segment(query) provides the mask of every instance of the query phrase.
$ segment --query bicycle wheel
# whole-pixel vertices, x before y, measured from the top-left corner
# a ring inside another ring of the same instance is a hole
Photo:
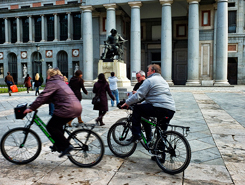
[[[191,158],[191,149],[189,144],[185,137],[181,134],[175,131],[168,131],[164,133],[164,136],[166,136],[166,147],[164,144],[162,138],[159,138],[155,144],[154,149],[155,152],[156,150],[156,162],[161,169],[165,172],[169,174],[176,174],[181,172],[185,170],[188,166],[190,162]]]
[[[71,134],[68,139],[71,144],[72,144],[74,148],[75,149],[70,152],[71,156],[68,156],[69,160],[76,165],[82,167],[91,167],[97,164],[102,160],[104,153],[104,144],[101,138],[98,134],[91,130],[85,129],[80,129],[78,130],[77,130],[72,133]]]
[[[29,129],[25,128],[21,127],[23,128],[16,128],[12,129],[5,133],[1,140],[1,151],[3,156],[9,161],[13,163],[20,164],[25,164],[30,162],[36,159],[40,153],[42,145],[41,146],[41,141],[38,135],[33,131]]]
[[[115,156],[123,158],[128,157],[133,154],[136,149],[137,145],[136,143],[131,141],[132,136],[132,132],[130,127],[126,125],[125,121],[120,123],[116,123],[110,128],[108,132],[107,139],[108,145],[110,149]]]

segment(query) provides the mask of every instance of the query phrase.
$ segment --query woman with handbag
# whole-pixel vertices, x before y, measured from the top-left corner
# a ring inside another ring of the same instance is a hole
[[[69,85],[72,90],[80,102],[81,102],[82,99],[81,88],[83,92],[87,95],[88,93],[84,86],[84,80],[82,78],[83,74],[81,70],[77,70],[75,73],[75,77],[74,75],[70,80]],[[82,118],[81,120],[81,115],[77,117],[78,121],[78,123],[83,123]],[[71,127],[72,126],[71,124],[72,120],[67,124]]]
[[[94,85],[93,89],[93,93],[97,94],[94,96],[99,98],[99,103],[94,102],[94,110],[99,110],[99,116],[96,120],[97,124],[101,126],[105,125],[102,120],[104,115],[105,115],[108,110],[108,103],[106,91],[111,98],[111,99],[115,100],[114,96],[112,94],[108,84],[103,73],[100,73],[98,76],[98,80]],[[95,99],[94,97],[93,99]]]
[[[32,79],[29,75],[28,73],[27,76],[26,75],[24,82],[26,88],[27,86],[27,93],[29,93],[29,90],[31,86],[31,79]]]

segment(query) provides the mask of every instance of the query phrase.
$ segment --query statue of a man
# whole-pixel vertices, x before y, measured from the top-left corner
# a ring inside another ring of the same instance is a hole
[[[27,75],[27,68],[25,64],[23,66],[23,77],[24,79]]]
[[[105,47],[103,55],[102,53],[101,59],[113,59],[115,55],[118,55],[118,59],[122,59],[123,50],[122,49],[122,45],[126,40],[122,38],[120,34],[117,34],[117,30],[113,29],[110,31],[111,35],[110,34],[105,42]]]

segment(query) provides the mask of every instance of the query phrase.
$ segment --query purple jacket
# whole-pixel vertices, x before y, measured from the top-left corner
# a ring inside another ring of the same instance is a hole
[[[54,114],[54,115],[65,118],[74,118],[80,116],[82,111],[82,107],[80,102],[77,98],[74,93],[66,83],[64,82],[63,77],[59,76],[60,75],[57,75],[53,76],[47,81],[45,89],[42,92],[32,104],[30,108],[34,111],[39,108],[42,104],[49,103],[53,102],[55,107]]]

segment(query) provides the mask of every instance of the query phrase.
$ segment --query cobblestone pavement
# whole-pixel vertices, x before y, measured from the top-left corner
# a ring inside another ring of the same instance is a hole
[[[110,151],[108,147],[106,138],[109,127],[118,119],[127,116],[127,112],[113,107],[109,107],[109,111],[104,118],[106,125],[102,127],[97,127],[94,129],[103,139],[105,146],[105,155],[99,164],[91,168],[79,168],[70,162],[66,157],[62,158],[58,158],[58,153],[51,153],[49,149],[50,144],[45,137],[37,127],[33,125],[32,129],[39,133],[43,143],[42,154],[34,161],[25,165],[16,165],[6,161],[0,153],[0,185],[4,185],[8,184],[15,185],[29,185],[64,184],[103,185],[107,184],[112,185],[125,185],[152,184],[167,185],[171,184],[182,185],[230,185],[232,184],[237,185],[244,184],[245,174],[245,147],[244,143],[245,137],[245,116],[244,112],[245,104],[245,86],[236,86],[232,87],[170,87],[176,103],[177,112],[170,124],[189,126],[191,130],[187,138],[191,146],[192,152],[192,157],[190,165],[183,173],[175,175],[169,175],[161,171],[154,161],[149,160],[151,155],[139,144],[134,154],[128,158],[122,159],[115,157]],[[0,94],[0,138],[9,129],[25,125],[26,120],[15,120],[13,109],[17,104],[26,102],[31,103],[36,97],[33,90],[28,95],[27,92],[13,93],[11,97],[6,94]],[[94,111],[90,100],[82,100],[83,111],[82,118],[87,123],[93,123],[98,114],[98,111]],[[48,121],[50,118],[47,105],[43,105],[39,110],[39,115],[44,121]]]

